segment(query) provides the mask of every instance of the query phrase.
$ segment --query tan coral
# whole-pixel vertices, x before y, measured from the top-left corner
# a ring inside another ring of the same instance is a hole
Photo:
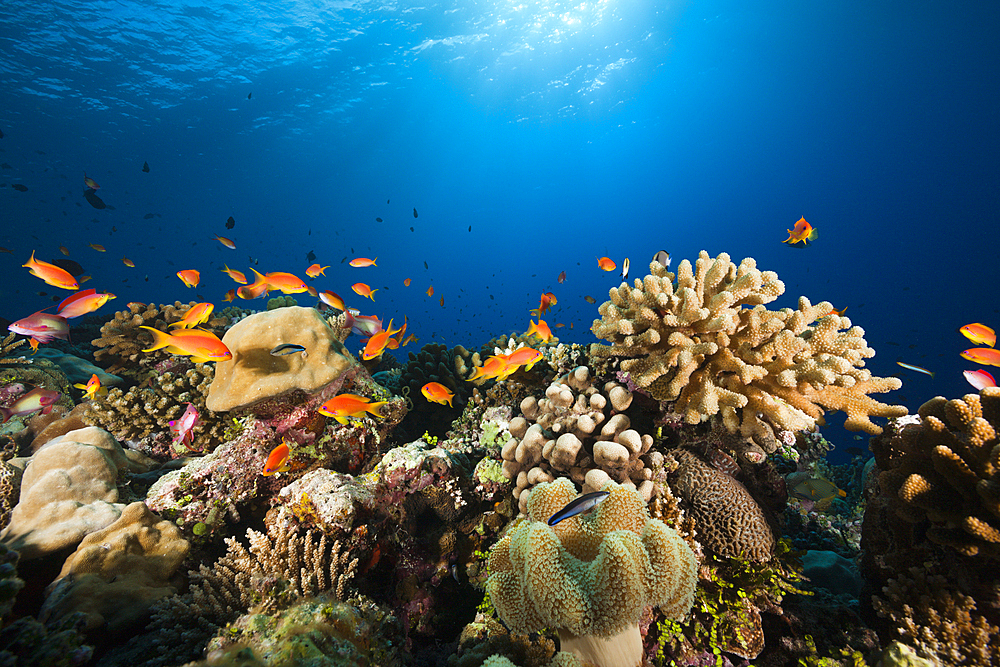
[[[117,521],[104,528],[87,535],[76,550],[65,562],[58,578],[47,588],[47,596],[40,614],[41,621],[55,621],[75,612],[83,612],[88,630],[100,628],[114,634],[133,628],[146,614],[152,601],[177,593],[171,579],[188,553],[190,546],[173,523],[156,516],[140,501],[125,507]]]
[[[559,630],[562,648],[603,667],[640,664],[642,645],[638,624],[646,606],[658,606],[670,619],[684,618],[692,605],[697,576],[697,560],[682,538],[660,521],[649,518],[645,503],[637,492],[609,482],[604,489],[611,494],[590,514],[569,518],[551,528],[545,521],[578,495],[571,481],[562,477],[551,484],[540,484],[532,491],[528,503],[528,519],[515,527],[494,546],[490,556],[487,590],[501,618],[516,632],[537,632],[544,628]]]
[[[593,344],[591,352],[596,357],[620,357],[620,366],[639,387],[647,388],[655,398],[673,401],[688,423],[697,423],[719,413],[728,430],[752,438],[769,453],[775,450],[774,431],[813,429],[825,410],[843,410],[848,413],[847,428],[877,434],[882,429],[870,420],[871,416],[896,417],[907,413],[905,407],[884,405],[868,396],[901,387],[897,378],[876,378],[862,365],[875,354],[865,343],[863,330],[835,313],[828,301],[813,305],[802,296],[796,309],[767,310],[764,306],[784,293],[784,286],[774,272],[758,270],[754,259],[745,257],[737,267],[724,252],[714,259],[702,250],[693,268],[686,259],[680,263],[676,276],[655,261],[650,264],[650,276],[609,290],[609,300],[598,308],[603,319],[593,321],[593,334],[611,342],[610,346]]]
[[[211,411],[222,412],[242,407],[298,389],[309,392],[326,386],[350,368],[352,362],[333,330],[314,308],[296,307],[282,308],[255,314],[242,320],[228,330],[222,340],[232,353],[233,359],[216,364],[215,378],[211,385],[206,405]],[[270,353],[273,348],[286,343],[301,345],[305,348],[304,352],[277,356]]]
[[[996,435],[1000,424],[1000,388],[993,387],[949,401],[940,396],[925,403],[918,411],[920,421],[904,425],[888,439],[883,438],[872,442],[880,468],[879,483],[896,515],[912,524],[928,520],[927,537],[936,543],[951,547],[965,556],[982,556],[993,559],[1000,558],[1000,443]]]

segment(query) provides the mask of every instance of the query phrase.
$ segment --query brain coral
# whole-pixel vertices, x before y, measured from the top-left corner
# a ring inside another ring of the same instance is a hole
[[[863,365],[875,352],[865,344],[864,331],[833,311],[829,301],[813,305],[802,296],[797,309],[768,310],[763,306],[784,293],[784,285],[773,271],[759,271],[753,258],[744,258],[737,267],[724,252],[714,259],[702,250],[694,267],[686,259],[679,264],[676,276],[655,261],[650,264],[650,276],[609,290],[610,299],[598,308],[602,318],[591,325],[595,336],[611,341],[611,346],[592,345],[591,355],[621,357],[620,366],[637,386],[645,388],[656,398],[673,401],[688,423],[696,423],[720,412],[727,429],[751,438],[771,453],[776,447],[775,430],[812,430],[826,409],[846,411],[846,428],[878,434],[882,429],[870,420],[871,416],[897,417],[906,414],[906,407],[885,405],[868,396],[901,387],[898,378],[876,378]]]
[[[643,653],[638,624],[646,605],[659,606],[668,618],[679,619],[686,615],[692,605],[697,577],[697,560],[681,536],[658,520],[650,519],[644,502],[637,492],[609,482],[603,488],[611,494],[589,515],[574,516],[550,528],[546,520],[578,495],[572,481],[562,477],[554,482],[540,484],[532,490],[528,503],[529,519],[516,526],[494,546],[490,556],[487,590],[501,618],[516,632],[537,632],[544,628],[559,629],[562,648],[603,667],[640,664]]]

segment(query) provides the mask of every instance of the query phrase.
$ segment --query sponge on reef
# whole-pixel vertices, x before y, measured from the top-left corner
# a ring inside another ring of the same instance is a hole
[[[648,276],[609,290],[610,299],[598,308],[603,319],[593,321],[592,330],[597,337],[611,341],[611,346],[593,345],[591,355],[621,357],[620,366],[635,384],[661,400],[675,401],[675,410],[684,414],[687,423],[696,423],[719,413],[728,431],[751,438],[770,453],[776,448],[775,430],[812,430],[827,408],[847,412],[846,428],[878,434],[882,429],[870,420],[870,416],[895,417],[906,414],[906,407],[882,404],[868,395],[900,388],[898,378],[876,378],[864,366],[864,360],[876,354],[865,342],[863,328],[852,326],[850,320],[833,312],[829,301],[813,305],[802,296],[796,309],[767,310],[764,306],[784,293],[784,285],[773,271],[760,271],[752,258],[744,258],[737,267],[724,252],[713,259],[703,250],[694,266],[686,259],[679,264],[676,276],[654,260]]]
[[[650,518],[640,494],[609,481],[603,488],[611,494],[588,516],[576,516],[549,527],[546,520],[578,495],[574,485],[567,477],[554,482],[538,484],[532,491],[528,501],[529,519],[516,526],[494,546],[490,556],[487,591],[501,618],[516,632],[530,633],[546,628],[558,629],[564,650],[571,650],[585,659],[600,665],[637,664],[641,661],[641,640],[637,626],[646,605],[659,606],[669,619],[681,619],[692,606],[697,576],[697,562],[692,551],[677,533],[660,521]],[[605,651],[613,653],[620,650],[625,654],[613,659]]]

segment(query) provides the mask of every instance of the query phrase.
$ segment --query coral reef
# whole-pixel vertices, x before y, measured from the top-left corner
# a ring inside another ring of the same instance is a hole
[[[638,625],[645,606],[659,606],[666,617],[679,621],[691,609],[697,577],[697,560],[681,536],[660,521],[649,518],[645,503],[637,492],[608,481],[603,489],[611,493],[590,516],[575,516],[550,528],[545,521],[578,495],[572,481],[564,478],[534,487],[528,500],[529,519],[514,528],[493,547],[489,561],[488,593],[501,618],[516,632],[535,632],[544,628],[559,629],[562,648],[604,667],[639,664],[643,649]]]
[[[561,474],[584,486],[584,492],[597,490],[609,479],[638,490],[646,502],[657,493],[653,470],[662,467],[662,454],[650,451],[654,438],[632,430],[629,418],[623,413],[632,403],[632,394],[618,383],[605,383],[603,391],[596,386],[588,368],[582,366],[554,381],[546,390],[544,398],[527,397],[520,405],[523,416],[511,419],[509,429],[512,437],[502,449],[503,469],[506,478],[517,481],[514,493],[522,512],[526,512],[526,497],[532,487],[541,482],[550,482]]]
[[[466,380],[463,370],[471,367],[472,362],[468,352],[461,345],[450,349],[443,344],[427,343],[418,353],[408,352],[408,361],[400,379],[400,391],[413,404],[410,414],[401,427],[406,438],[415,438],[425,431],[439,437],[444,436],[454,419],[460,415],[469,398],[472,388]],[[423,396],[421,389],[427,382],[439,382],[454,394],[451,406],[430,402]]]
[[[58,577],[47,589],[47,596],[39,618],[47,624],[80,611],[85,615],[87,630],[101,629],[104,639],[117,638],[130,631],[147,614],[150,604],[157,599],[177,593],[170,581],[189,551],[189,543],[181,537],[175,525],[152,514],[142,501],[127,505],[115,522],[84,537],[76,551],[66,560]]]
[[[10,522],[0,535],[0,541],[19,551],[22,560],[29,560],[78,544],[88,534],[106,527],[118,519],[124,506],[119,501],[118,478],[121,471],[145,472],[149,468],[147,460],[138,452],[126,452],[107,432],[95,427],[88,427],[65,435],[46,444],[32,458],[22,477],[19,502],[13,509]]]
[[[227,420],[207,408],[206,399],[215,372],[212,364],[193,364],[189,359],[176,357],[155,364],[152,376],[143,384],[126,389],[112,388],[105,397],[96,397],[90,402],[84,418],[87,423],[105,428],[119,440],[133,442],[146,439],[155,434],[161,436],[142,448],[155,458],[169,458],[196,452],[210,452],[223,441]],[[193,437],[190,443],[167,444],[171,439],[169,432],[171,421],[179,419],[185,410],[188,402],[198,410],[199,420],[192,430]]]
[[[763,306],[784,293],[784,285],[774,272],[758,270],[752,257],[744,259],[737,267],[724,252],[713,260],[702,250],[694,267],[686,259],[679,264],[676,276],[654,260],[650,265],[650,274],[630,287],[625,283],[609,291],[609,300],[598,308],[603,319],[593,321],[593,334],[612,343],[608,346],[596,344],[590,349],[593,357],[620,357],[619,365],[635,384],[661,400],[675,401],[675,407],[690,424],[720,413],[727,429],[752,439],[768,453],[775,451],[777,431],[812,430],[827,409],[847,412],[846,428],[876,434],[881,430],[869,417],[896,417],[906,414],[905,407],[882,404],[868,395],[900,388],[898,378],[876,378],[863,365],[875,353],[864,341],[864,331],[834,312],[828,301],[814,305],[800,296],[798,308],[769,311]]]
[[[672,491],[684,500],[682,504],[696,524],[698,540],[714,553],[727,557],[746,557],[755,562],[769,561],[775,545],[775,538],[767,517],[762,509],[742,484],[731,476],[708,465],[691,452],[683,450],[672,450],[669,455],[677,462],[677,467],[668,477]]]

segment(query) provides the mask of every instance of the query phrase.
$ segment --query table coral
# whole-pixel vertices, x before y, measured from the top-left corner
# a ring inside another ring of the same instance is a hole
[[[882,429],[870,420],[871,416],[894,417],[906,414],[905,407],[882,404],[868,395],[900,388],[898,378],[877,378],[864,368],[864,361],[876,353],[865,344],[864,331],[833,311],[829,301],[813,305],[802,296],[796,309],[767,310],[764,306],[784,293],[784,285],[773,271],[759,271],[753,258],[745,258],[737,267],[724,252],[713,259],[703,250],[693,268],[687,259],[679,264],[676,276],[654,260],[648,276],[610,290],[609,299],[598,308],[603,319],[593,321],[593,334],[612,343],[608,346],[593,344],[592,357],[620,357],[620,367],[636,384],[660,400],[675,401],[675,407],[690,424],[720,413],[728,430],[751,438],[769,453],[776,449],[775,434],[781,430],[812,430],[827,409],[847,412],[846,428],[876,434]]]
[[[95,427],[88,427],[55,439],[41,448],[31,459],[22,477],[20,498],[12,513],[10,522],[0,535],[0,541],[19,551],[23,560],[40,557],[67,547],[75,546],[88,534],[106,527],[118,519],[124,506],[119,501],[117,482],[121,471],[143,472],[149,467],[141,461],[146,458],[135,452],[126,453],[107,432]]]
[[[47,589],[47,596],[40,613],[40,620],[47,622],[65,617],[76,612],[84,612],[88,631],[98,629],[116,636],[134,629],[135,625],[147,615],[149,606],[154,600],[176,593],[171,579],[188,553],[189,545],[174,524],[151,513],[143,502],[127,505],[115,522],[84,537],[76,551],[66,560],[58,577]]]
[[[215,375],[207,399],[207,405],[210,410],[221,412],[243,408],[266,399],[280,396],[294,390],[312,392],[329,384],[351,367],[353,361],[330,327],[315,309],[293,306],[254,314],[242,320],[228,330],[222,340],[233,355],[231,360],[216,363]],[[269,352],[277,346],[286,343],[302,345],[306,350],[299,353],[275,356]]]
[[[611,494],[589,515],[579,515],[551,527],[545,521],[578,495],[572,481],[562,477],[555,482],[537,485],[528,499],[528,519],[514,528],[491,549],[487,591],[501,618],[516,632],[537,632],[544,628],[559,629],[562,648],[603,667],[640,664],[642,656],[642,643],[638,625],[645,606],[659,606],[668,618],[679,620],[687,614],[692,605],[697,577],[697,562],[690,548],[674,530],[657,520],[649,518],[645,503],[637,492],[610,482],[603,488]]]

